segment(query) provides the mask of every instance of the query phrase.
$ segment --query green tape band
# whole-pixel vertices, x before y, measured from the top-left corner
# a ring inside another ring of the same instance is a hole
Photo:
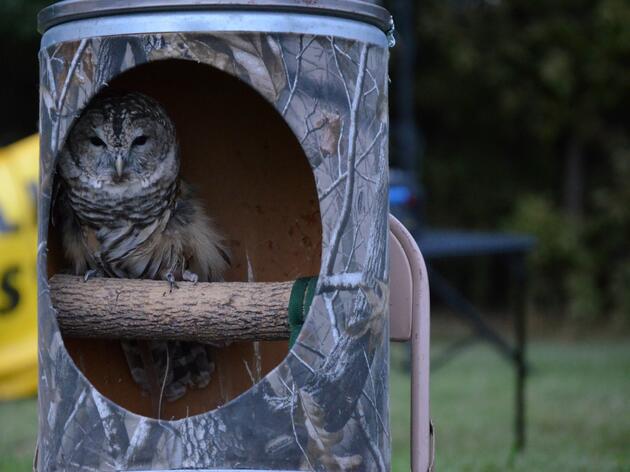
[[[296,280],[293,285],[290,296],[288,310],[288,319],[290,331],[289,344],[289,349],[293,346],[301,330],[313,300],[314,295],[317,282],[317,277],[304,277]]]

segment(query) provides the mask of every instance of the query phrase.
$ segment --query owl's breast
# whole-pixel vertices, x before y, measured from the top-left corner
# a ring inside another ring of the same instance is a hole
[[[125,192],[118,189],[114,192],[74,182],[75,185],[68,185],[65,192],[68,204],[71,208],[81,229],[83,246],[89,257],[88,265],[101,270],[108,276],[127,278],[162,278],[181,257],[181,250],[163,242],[167,236],[166,228],[171,217],[175,193],[177,189],[176,181],[161,185],[157,183],[141,192],[134,189]]]
[[[177,186],[176,181],[164,183],[157,182],[150,187],[144,188],[133,186],[111,189],[106,187],[96,188],[76,181],[67,187],[68,202],[81,223],[96,229],[105,227],[114,228],[131,224],[146,226],[158,219],[168,210],[173,207]]]

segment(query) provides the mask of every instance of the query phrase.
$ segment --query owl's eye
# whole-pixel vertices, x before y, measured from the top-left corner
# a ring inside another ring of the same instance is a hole
[[[104,147],[105,145],[104,141],[102,140],[98,137],[96,136],[94,136],[90,138],[90,140],[91,144],[98,147]]]
[[[132,146],[139,146],[144,145],[147,141],[147,136],[143,135],[142,135],[135,138],[132,143]]]

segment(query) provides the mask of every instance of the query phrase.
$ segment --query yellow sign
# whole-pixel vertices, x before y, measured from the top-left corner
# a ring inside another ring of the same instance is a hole
[[[38,177],[39,147],[37,134],[0,150],[0,401],[36,394],[37,387],[37,306],[36,251],[37,239],[36,196]]]

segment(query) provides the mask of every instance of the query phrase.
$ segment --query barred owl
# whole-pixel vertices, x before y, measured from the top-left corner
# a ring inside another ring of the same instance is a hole
[[[175,127],[162,106],[153,99],[140,93],[120,93],[98,96],[84,110],[72,128],[59,158],[59,194],[57,198],[62,224],[62,243],[76,275],[150,279],[166,280],[174,289],[177,281],[220,281],[229,261],[221,236],[187,186],[179,177],[179,158]],[[195,343],[171,341],[167,342],[122,340],[122,346],[133,378],[151,398],[154,412],[159,417],[162,406],[162,396],[171,401],[181,397],[189,387],[203,387],[209,383],[214,367],[207,346]]]

